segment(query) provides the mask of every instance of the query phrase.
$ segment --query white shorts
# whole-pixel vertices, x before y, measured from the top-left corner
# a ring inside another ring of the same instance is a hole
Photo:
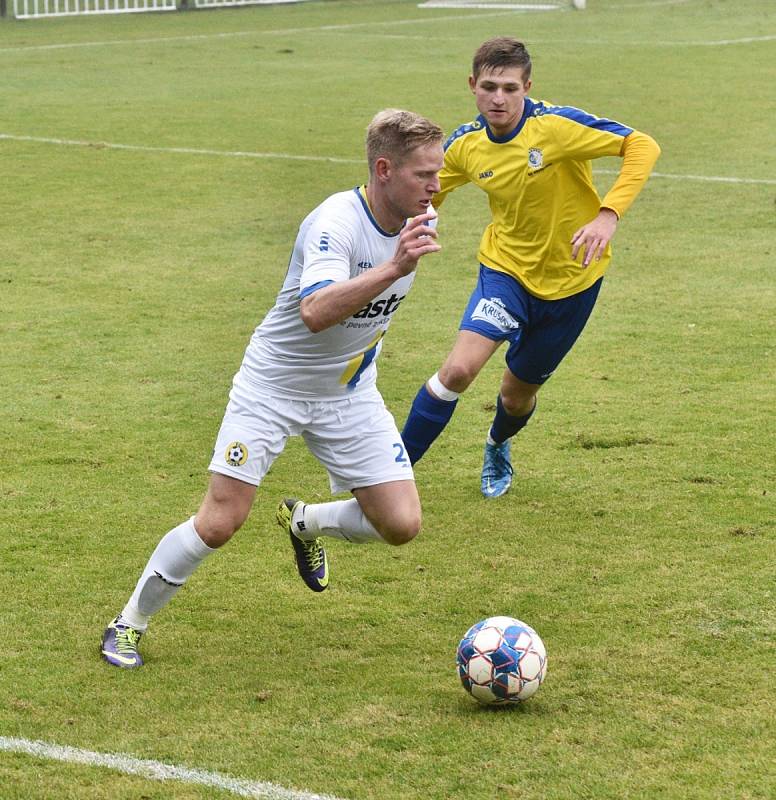
[[[310,451],[327,470],[332,494],[397,480],[414,480],[413,470],[392,415],[375,386],[354,395],[328,401],[313,401],[290,399],[268,394],[246,381],[240,372],[235,377],[209,469],[253,485],[259,485],[274,461],[281,453],[289,436],[301,435]]]

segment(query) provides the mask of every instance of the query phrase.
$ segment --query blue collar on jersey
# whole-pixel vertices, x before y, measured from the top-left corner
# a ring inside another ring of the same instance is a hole
[[[377,231],[383,236],[387,238],[394,238],[398,235],[399,231],[392,233],[386,231],[382,229],[376,220],[370,208],[366,198],[366,188],[365,184],[357,187],[352,190],[356,193],[368,218]],[[400,226],[403,228],[406,221]]]
[[[517,125],[513,131],[502,137],[498,137],[492,132],[483,115],[479,115],[477,119],[482,124],[486,131],[488,138],[493,142],[499,144],[509,142],[519,134],[523,127],[528,117],[532,115],[533,111],[537,104],[529,98],[527,96],[524,100],[524,108],[523,113]]]

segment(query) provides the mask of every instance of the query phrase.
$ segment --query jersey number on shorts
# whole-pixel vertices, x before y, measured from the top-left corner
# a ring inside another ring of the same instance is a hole
[[[393,446],[397,451],[395,459],[395,463],[406,463],[408,459],[406,458],[405,451],[404,447],[402,443],[394,443]]]

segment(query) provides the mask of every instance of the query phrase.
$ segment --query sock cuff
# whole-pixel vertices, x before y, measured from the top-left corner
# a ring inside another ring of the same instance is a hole
[[[526,415],[516,416],[510,415],[503,406],[503,402],[500,393],[497,397],[497,408],[500,413],[504,415],[504,417],[512,421],[519,422],[523,422],[527,423],[536,410],[538,403],[538,398],[534,396],[534,404],[530,411]]]
[[[214,552],[217,549],[209,547],[202,539],[197,531],[194,522],[195,518],[193,515],[187,522],[182,524],[179,532],[180,536],[179,540],[188,555],[200,559]]]
[[[440,400],[450,402],[458,399],[460,394],[449,389],[442,383],[437,372],[427,382],[428,387],[436,398]]]
[[[435,397],[428,391],[426,384],[424,384],[415,399],[412,410],[424,419],[437,423],[446,423],[450,418],[457,403],[457,399],[450,401],[442,400]]]
[[[119,621],[143,633],[147,630],[149,619],[148,615],[143,614],[137,609],[132,606],[130,601],[124,608],[118,618]]]
[[[530,412],[521,416],[513,416],[508,414],[504,408],[500,394],[497,396],[497,408],[496,413],[488,434],[487,440],[489,444],[500,444],[513,436],[525,426],[535,411],[537,403],[535,398],[534,405]]]

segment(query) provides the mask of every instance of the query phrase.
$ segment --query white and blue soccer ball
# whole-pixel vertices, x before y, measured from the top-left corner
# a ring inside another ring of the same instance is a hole
[[[475,699],[484,704],[516,704],[526,700],[535,694],[544,680],[547,672],[547,653],[541,638],[533,628],[518,619],[506,616],[494,616],[478,622],[469,629],[460,642],[457,651],[457,666],[460,679],[464,687]]]

